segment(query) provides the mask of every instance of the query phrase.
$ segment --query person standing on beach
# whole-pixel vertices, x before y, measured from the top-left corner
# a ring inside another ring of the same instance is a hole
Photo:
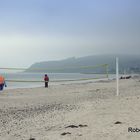
[[[45,84],[45,88],[49,88],[48,87],[49,78],[47,74],[45,74],[44,78]]]
[[[6,88],[7,87],[5,81],[4,77],[0,75],[0,91],[2,91],[5,85]]]

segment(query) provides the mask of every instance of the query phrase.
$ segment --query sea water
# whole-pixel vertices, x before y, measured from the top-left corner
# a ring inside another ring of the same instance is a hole
[[[7,88],[6,89],[21,88],[39,87],[44,86],[44,84],[43,82],[45,73],[26,73],[22,72],[20,73],[1,73],[5,78],[7,86]],[[90,74],[74,73],[47,73],[47,76],[48,74],[50,80],[49,85],[63,84],[68,83],[72,83],[76,81],[78,82],[79,81],[90,79],[94,80],[91,78],[97,79],[95,80],[104,78],[107,76],[104,74]],[[9,80],[14,80],[11,82],[9,82]],[[12,82],[15,81],[16,81],[17,79],[17,82]],[[26,82],[21,82],[24,81]]]

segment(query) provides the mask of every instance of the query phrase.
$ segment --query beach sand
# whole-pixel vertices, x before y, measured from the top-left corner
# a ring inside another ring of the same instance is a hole
[[[128,132],[128,127],[136,128],[140,128],[140,82],[139,78],[134,78],[130,79],[126,79],[120,80],[120,95],[116,96],[116,80],[110,80],[95,82],[90,82],[70,84],[53,85],[48,88],[41,87],[37,88],[19,89],[13,89],[5,90],[0,93],[0,140],[138,140],[140,137],[140,132]]]

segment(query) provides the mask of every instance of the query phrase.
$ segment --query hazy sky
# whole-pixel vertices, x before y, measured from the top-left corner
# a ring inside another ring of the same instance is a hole
[[[117,53],[140,54],[140,0],[0,0],[0,67],[24,67],[29,66],[35,62],[61,59],[74,56],[78,57],[96,54],[102,54]]]

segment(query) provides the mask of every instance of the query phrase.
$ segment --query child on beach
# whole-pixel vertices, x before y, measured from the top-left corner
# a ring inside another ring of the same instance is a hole
[[[49,88],[48,87],[49,78],[47,74],[45,74],[44,78],[45,84],[45,88]]]

